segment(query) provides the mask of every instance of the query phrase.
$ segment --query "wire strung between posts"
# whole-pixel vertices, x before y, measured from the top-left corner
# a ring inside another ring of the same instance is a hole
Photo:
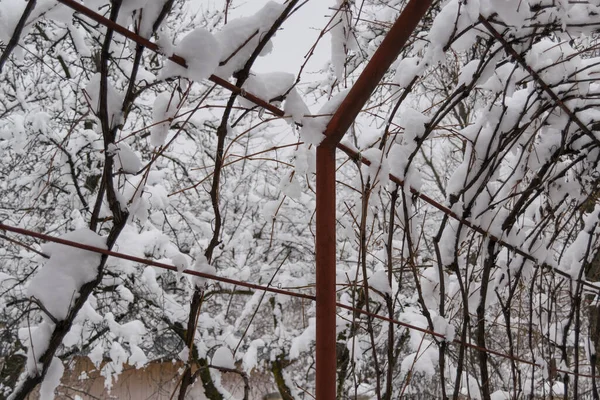
[[[88,251],[139,263],[145,265],[164,269],[179,272],[179,269],[175,266],[101,248],[44,234],[26,229],[7,225],[0,223],[0,230],[11,232]],[[191,270],[185,268],[182,273],[224,283],[300,298],[315,301],[317,296],[295,292],[263,285],[250,283]],[[446,340],[446,335],[441,333],[417,326],[378,314],[369,312],[342,303],[336,302],[337,307],[371,317],[426,334],[430,335],[443,341]],[[463,342],[455,337],[450,343],[466,347],[535,367],[543,368],[545,367],[532,361],[512,356],[490,349],[481,347],[468,342]],[[596,376],[588,374],[577,373],[556,368],[556,372],[588,378],[596,378],[600,379],[600,376]]]
[[[541,264],[535,257],[523,250],[502,240],[481,227],[461,217],[445,206],[413,188],[409,187],[410,192],[447,215],[489,239],[531,261],[536,262],[536,266],[551,270],[555,273],[568,279],[573,280],[571,276],[555,267],[545,264]],[[54,237],[23,229],[0,224],[1,229],[78,248],[169,270],[178,271],[177,267],[95,247]],[[74,0],[57,0],[61,3],[97,22],[110,28],[131,40],[159,54],[164,55],[158,45],[101,15]],[[314,296],[235,280],[202,273],[197,271],[184,269],[183,273],[208,279],[274,293],[313,300]],[[285,113],[280,109],[250,93],[215,75],[210,75],[209,80],[243,97],[280,117],[284,117]],[[337,302],[338,307],[370,316],[378,319],[383,320],[444,339],[445,335],[376,314],[370,313]],[[534,362],[510,356],[455,339],[451,342],[509,359],[534,366],[543,367]],[[339,142],[336,147],[346,153],[349,157],[366,165],[370,165],[370,161],[360,156],[360,153]],[[173,53],[168,59],[187,69],[187,64],[184,58]],[[586,286],[600,292],[600,287],[584,280],[577,280]],[[401,186],[405,186],[404,181],[390,173],[390,180]],[[498,33],[482,21],[491,32],[506,48],[506,43],[500,38]],[[577,374],[573,372],[557,369],[558,372],[585,377],[595,377],[587,374]],[[560,106],[564,106],[560,100],[552,98]],[[580,127],[587,133],[587,127]]]
[[[6,225],[0,223],[0,230],[16,233],[64,245],[110,256],[147,265],[195,276],[216,281],[264,291],[312,300],[315,300],[315,296],[262,285],[245,282],[192,270],[188,269],[181,271],[175,266],[146,259],[89,245],[68,240],[44,234],[21,228]]]

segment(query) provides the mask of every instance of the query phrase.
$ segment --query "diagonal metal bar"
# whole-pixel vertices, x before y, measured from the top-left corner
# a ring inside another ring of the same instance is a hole
[[[397,57],[407,41],[430,6],[432,0],[411,0],[406,6],[388,33],[355,83],[330,120],[325,132],[326,137],[321,146],[327,146],[334,145],[340,142],[348,128],[352,125],[357,116],[386,72]]]

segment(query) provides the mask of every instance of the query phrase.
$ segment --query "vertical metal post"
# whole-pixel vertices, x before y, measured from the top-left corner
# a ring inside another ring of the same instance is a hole
[[[316,357],[316,399],[332,399],[336,398],[336,302],[336,234],[335,157],[335,146],[318,146],[316,160],[316,259]]]
[[[330,121],[325,131],[326,139],[317,147],[316,168],[316,382],[316,400],[336,400],[336,374],[337,370],[336,345],[336,239],[335,154],[336,146],[352,123],[391,64],[397,57],[408,39],[431,4],[431,0],[411,0],[407,5],[378,48],[352,88]]]

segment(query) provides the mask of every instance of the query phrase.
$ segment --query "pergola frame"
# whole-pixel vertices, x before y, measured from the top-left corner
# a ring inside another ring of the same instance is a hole
[[[321,400],[332,400],[336,398],[336,309],[341,306],[336,299],[336,149],[340,149],[352,158],[368,165],[369,161],[364,159],[356,152],[340,143],[345,133],[352,124],[387,70],[397,57],[407,41],[431,5],[431,0],[410,0],[331,119],[324,133],[326,137],[317,148],[316,193],[316,296],[293,294],[316,301],[316,399]],[[65,5],[145,47],[154,52],[161,53],[160,48],[154,43],[86,7],[75,0],[57,0]],[[446,214],[497,243],[530,260],[537,261],[534,256],[495,237],[482,228],[459,216],[426,195],[408,187],[411,192]],[[280,116],[284,116],[283,111],[219,77],[212,75],[209,79],[216,84],[227,89]],[[63,240],[0,224],[0,229],[56,242],[127,259],[121,254]],[[514,51],[484,18],[480,20],[488,31],[499,40],[509,53]],[[287,291],[246,283],[245,286],[277,293],[293,295]],[[185,59],[173,54],[169,59],[182,66],[187,67]],[[136,259],[147,264],[169,269],[175,268],[162,264]],[[579,283],[600,292],[600,287],[585,281]],[[565,277],[564,272],[545,265],[539,265]],[[391,181],[403,186],[403,181],[390,174]],[[533,70],[529,69],[530,75],[536,80],[542,80]],[[504,357],[508,356],[486,349],[478,349]],[[559,99],[552,97],[557,104],[569,111]],[[512,358],[516,361],[537,365],[531,361]],[[439,337],[444,335],[413,327]],[[467,346],[478,348],[455,339],[454,342]],[[193,273],[198,276],[212,277],[202,273]],[[31,8],[35,5],[35,0],[29,0]],[[6,51],[1,58],[8,57],[10,51]],[[225,278],[214,278],[227,283]],[[584,132],[590,130],[580,126]],[[581,122],[573,115],[575,122]],[[523,62],[518,56],[516,61]],[[546,85],[543,89],[550,91]]]

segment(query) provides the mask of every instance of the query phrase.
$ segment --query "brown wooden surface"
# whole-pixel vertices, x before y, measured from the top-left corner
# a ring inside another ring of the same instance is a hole
[[[182,362],[153,362],[141,369],[125,365],[124,369],[110,391],[105,388],[105,379],[99,371],[106,366],[106,362],[97,369],[87,357],[79,357],[72,363],[70,368],[65,365],[65,372],[61,384],[56,392],[56,399],[73,399],[77,396],[84,400],[107,399],[139,400],[148,399],[169,400],[177,384],[183,364]],[[261,399],[267,394],[276,391],[271,375],[254,372],[250,375],[250,400]],[[234,399],[243,399],[243,382],[240,376],[234,373],[222,373],[222,385],[232,394]],[[188,400],[201,400],[206,399],[201,382],[197,382],[188,393]],[[28,398],[32,400],[39,399],[39,388]]]

